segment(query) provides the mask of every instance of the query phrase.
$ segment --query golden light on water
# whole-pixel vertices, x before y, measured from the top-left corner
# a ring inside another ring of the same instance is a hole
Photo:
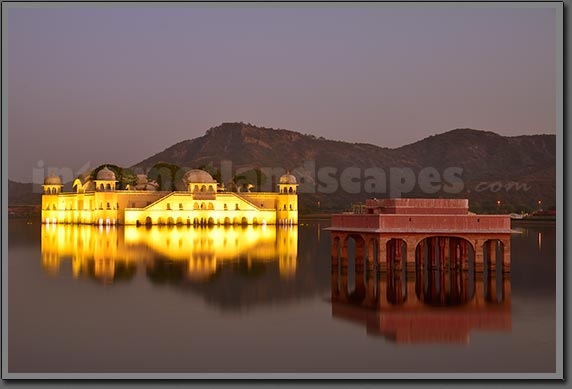
[[[75,278],[86,275],[108,283],[116,279],[118,268],[131,274],[140,266],[152,266],[156,258],[160,258],[178,262],[186,262],[187,277],[191,279],[206,279],[217,272],[219,267],[235,262],[244,261],[250,266],[254,263],[278,263],[278,270],[282,279],[295,276],[298,251],[298,233],[297,226],[254,226],[232,227],[216,226],[209,228],[183,227],[153,227],[149,228],[130,226],[123,227],[109,226],[69,225],[46,225],[42,230],[42,265],[47,274],[55,275],[60,273],[61,263],[70,258],[72,273]]]

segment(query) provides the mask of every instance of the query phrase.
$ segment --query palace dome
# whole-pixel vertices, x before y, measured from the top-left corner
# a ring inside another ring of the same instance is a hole
[[[44,181],[44,185],[62,185],[62,182],[60,177],[52,173],[50,173],[45,179]]]
[[[216,183],[216,179],[215,181],[212,176],[207,172],[203,170],[195,169],[191,170],[189,170],[184,176],[184,180],[188,183]]]
[[[296,184],[297,182],[296,178],[294,175],[290,174],[285,174],[280,177],[279,182],[281,184]]]
[[[102,180],[115,181],[116,179],[115,173],[109,169],[106,166],[97,173],[97,180]]]

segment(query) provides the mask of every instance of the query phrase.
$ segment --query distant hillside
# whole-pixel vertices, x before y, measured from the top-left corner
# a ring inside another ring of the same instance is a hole
[[[429,137],[409,145],[393,149],[362,143],[350,143],[325,139],[288,130],[264,128],[242,123],[224,123],[207,131],[204,136],[178,143],[134,165],[134,169],[148,171],[157,163],[163,162],[187,168],[196,168],[212,165],[211,170],[220,169],[222,160],[231,161],[233,170],[252,168],[280,168],[291,171],[301,180],[300,210],[304,213],[346,210],[353,202],[359,202],[371,197],[382,198],[389,197],[392,168],[410,168],[416,181],[413,188],[403,193],[400,197],[454,197],[469,198],[472,209],[482,212],[519,212],[523,210],[536,210],[539,199],[545,209],[555,206],[556,174],[556,140],[554,135],[543,135],[504,137],[492,132],[469,129],[457,129]],[[449,168],[459,168],[458,178],[464,187],[460,193],[449,193],[442,189],[430,194],[419,185],[420,172],[432,167],[439,175],[437,183],[448,184],[443,173]],[[9,181],[9,204],[39,204],[41,195],[31,192],[31,184],[22,184]],[[340,186],[340,175],[349,168],[361,175],[357,177],[358,187],[348,191]],[[384,180],[385,188],[367,186],[367,169],[377,168],[386,176]],[[339,187],[325,186],[326,182],[334,183]],[[269,188],[275,189],[274,182],[268,182]]]
[[[287,130],[262,128],[240,123],[226,123],[208,130],[204,136],[178,143],[132,167],[147,170],[157,163],[166,162],[185,167],[197,167],[211,164],[217,168],[222,160],[231,160],[234,168],[248,167],[280,167],[293,171],[298,177],[305,176],[308,183],[316,176],[303,167],[305,161],[315,161],[316,171],[324,167],[335,167],[338,173],[332,175],[338,178],[341,171],[349,167],[364,169],[379,167],[387,174],[388,189],[390,168],[412,168],[417,178],[423,168],[434,167],[441,175],[446,168],[457,167],[462,169],[463,192],[452,194],[439,191],[431,195],[423,191],[417,185],[402,197],[465,197],[470,199],[473,208],[490,212],[498,210],[497,200],[501,200],[501,207],[507,207],[503,211],[517,211],[521,209],[535,209],[538,199],[542,199],[544,207],[554,206],[555,202],[555,188],[556,144],[554,135],[544,135],[505,137],[492,132],[469,129],[458,129],[429,137],[409,145],[394,149],[385,148],[369,144],[343,142],[324,139]],[[389,193],[367,193],[363,189],[358,193],[350,193],[339,189],[333,193],[307,193],[300,197],[301,209],[307,212],[318,211],[317,205],[320,200],[320,210],[338,210],[346,208],[353,202],[362,201],[369,197],[386,198]]]
[[[21,205],[41,205],[41,187],[37,188],[33,188],[33,184],[29,183],[21,183],[10,180],[8,180],[8,203],[10,206]]]

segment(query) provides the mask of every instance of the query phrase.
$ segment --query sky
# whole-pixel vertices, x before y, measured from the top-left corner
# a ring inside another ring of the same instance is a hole
[[[366,7],[303,7],[291,5],[279,7],[137,7],[10,6],[7,12],[8,145],[9,179],[29,183],[37,169],[70,167],[74,172],[106,162],[128,167],[178,142],[202,136],[207,129],[225,122],[241,121],[260,126],[289,129],[332,139],[396,147],[456,128],[486,129],[508,136],[556,132],[556,16],[554,8],[531,8],[446,6],[383,6],[370,4]]]

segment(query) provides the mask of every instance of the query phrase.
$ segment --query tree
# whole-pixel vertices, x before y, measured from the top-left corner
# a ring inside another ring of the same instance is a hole
[[[180,181],[184,172],[178,165],[168,163],[164,162],[159,162],[153,166],[150,170],[148,174],[148,179],[155,181],[159,185],[158,189],[161,191],[173,191],[177,190],[176,186],[178,181]]]
[[[266,183],[267,179],[266,175],[259,169],[254,168],[234,176],[233,181],[236,185],[236,186],[242,190],[248,190],[253,187],[259,188]]]

